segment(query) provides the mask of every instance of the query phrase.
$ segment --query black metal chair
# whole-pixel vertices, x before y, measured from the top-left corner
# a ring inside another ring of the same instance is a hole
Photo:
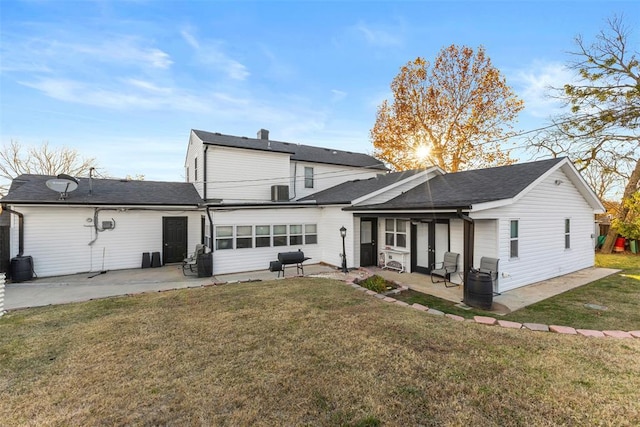
[[[432,283],[439,283],[443,280],[435,281],[433,276],[438,276],[444,278],[445,287],[450,287],[457,286],[459,285],[451,282],[451,274],[458,271],[458,265],[459,253],[445,252],[444,254],[444,258],[442,262],[436,263],[431,266],[431,277]],[[452,284],[450,286],[446,284],[448,283]]]

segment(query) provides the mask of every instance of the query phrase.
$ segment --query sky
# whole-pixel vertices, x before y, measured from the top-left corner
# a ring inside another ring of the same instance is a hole
[[[524,132],[547,125],[550,115],[560,112],[562,106],[548,96],[548,86],[560,87],[574,78],[566,66],[579,34],[589,41],[607,26],[607,19],[622,15],[637,40],[640,33],[640,1],[374,1],[237,1],[83,0],[0,0],[0,142],[7,145],[13,140],[27,147],[47,142],[53,147],[75,148],[83,157],[95,157],[103,176],[118,177],[144,175],[147,180],[184,181],[184,161],[191,128],[254,138],[259,129],[269,129],[271,139],[372,154],[373,148],[369,133],[375,121],[377,107],[385,99],[391,99],[390,83],[405,63],[419,56],[432,61],[443,47],[453,44],[483,48],[525,106],[514,128]],[[540,156],[520,149],[514,155],[523,162]]]

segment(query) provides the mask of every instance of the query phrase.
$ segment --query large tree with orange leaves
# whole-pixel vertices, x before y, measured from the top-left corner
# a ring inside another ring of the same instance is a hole
[[[436,165],[449,172],[512,163],[508,151],[502,149],[500,143],[512,134],[512,124],[524,103],[514,94],[499,71],[493,66],[483,47],[479,47],[476,52],[471,48],[452,45],[439,52],[432,66],[428,61],[419,57],[403,66],[391,84],[394,99],[390,102],[386,100],[378,107],[376,122],[371,132],[375,156],[396,170],[406,170]]]

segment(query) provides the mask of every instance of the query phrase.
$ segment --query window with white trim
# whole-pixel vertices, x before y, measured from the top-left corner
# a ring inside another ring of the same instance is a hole
[[[301,225],[290,225],[289,228],[289,244],[292,245],[302,245],[303,243],[303,226]]]
[[[287,225],[273,225],[273,246],[287,246],[288,242],[287,229]]]
[[[406,248],[407,242],[407,220],[397,219],[385,219],[385,244],[388,246],[393,246]]]
[[[565,245],[565,249],[570,249],[570,233],[571,227],[569,218],[566,218],[565,221],[564,233]]]
[[[271,225],[256,225],[256,230],[255,247],[271,247]]]
[[[198,159],[199,158],[195,157],[194,162],[194,182],[196,182],[197,184],[198,178]]]
[[[510,258],[518,258],[519,254],[519,220],[510,220]]]
[[[215,232],[216,250],[233,249],[233,226],[215,226]]]
[[[314,171],[313,167],[305,167],[304,170],[304,178],[305,188],[314,188]]]
[[[236,249],[253,248],[253,226],[249,225],[250,226],[246,226],[236,226]]]
[[[317,225],[315,224],[306,224],[305,227],[305,244],[317,244]]]

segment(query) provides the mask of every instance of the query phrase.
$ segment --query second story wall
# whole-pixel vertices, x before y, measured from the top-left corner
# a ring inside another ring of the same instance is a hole
[[[200,196],[204,198],[204,192],[203,183],[204,179],[203,166],[203,143],[192,131],[190,135],[184,167],[185,181],[193,183]]]
[[[222,199],[225,203],[232,202],[265,202],[271,200],[271,185],[290,185],[290,179],[289,154],[285,153],[241,149],[209,145],[207,149],[207,174],[206,178],[207,184],[207,199]]]
[[[353,167],[318,163],[295,161],[291,161],[290,168],[290,172],[289,193],[291,198],[296,200],[337,185],[347,181],[372,178],[385,171]]]

